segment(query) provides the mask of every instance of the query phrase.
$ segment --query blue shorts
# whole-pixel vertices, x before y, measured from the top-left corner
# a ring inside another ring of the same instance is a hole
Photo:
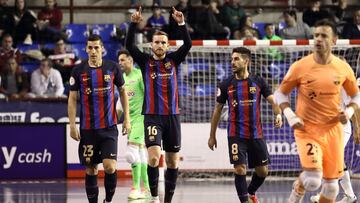
[[[102,159],[112,159],[117,160],[118,129],[116,125],[108,128],[102,129],[94,129],[86,130],[80,129],[80,137],[81,135],[79,146],[78,153],[81,165],[92,165],[102,163]]]
[[[145,115],[144,119],[145,141],[146,147],[155,146],[153,145],[161,146],[162,142],[163,149],[167,152],[179,152],[181,147],[181,132],[180,115]]]
[[[247,139],[236,137],[228,137],[228,143],[229,151],[230,163],[235,165],[246,164],[246,160],[247,160],[249,169],[250,168],[255,168],[253,167],[268,165],[270,162],[270,157],[267,148],[266,143],[264,139]]]

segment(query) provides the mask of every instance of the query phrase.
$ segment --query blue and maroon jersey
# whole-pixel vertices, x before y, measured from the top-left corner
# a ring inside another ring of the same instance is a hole
[[[230,137],[239,136],[240,138],[251,139],[256,139],[263,138],[263,133],[261,123],[261,118],[260,114],[261,106],[261,95],[266,98],[272,94],[271,90],[264,80],[260,77],[255,75],[251,75],[246,79],[241,80],[237,80],[234,75],[233,75],[222,82],[220,87],[218,91],[217,102],[223,104],[228,103],[228,136]]]
[[[103,60],[102,67],[89,67],[87,60],[73,68],[70,80],[70,91],[80,91],[80,102],[81,106],[80,117],[80,129],[101,129],[110,127],[117,124],[118,119],[115,108],[116,104],[115,91],[115,86],[120,87],[124,84],[124,81],[120,67],[117,63],[110,61]]]
[[[185,58],[191,47],[191,40],[185,25],[179,26],[179,33],[182,34],[184,43],[177,51],[166,54],[165,58],[161,60],[156,60],[149,54],[141,52],[134,44],[134,40],[136,24],[131,23],[127,36],[126,43],[126,47],[135,61],[139,66],[142,72],[145,90],[144,95],[144,100],[142,114],[163,115],[170,115],[179,114],[179,102],[177,81],[178,79],[178,67]]]

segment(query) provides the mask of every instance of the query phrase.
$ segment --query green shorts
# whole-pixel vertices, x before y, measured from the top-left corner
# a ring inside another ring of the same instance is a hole
[[[128,136],[128,141],[133,143],[140,144],[144,145],[145,144],[144,135],[144,122],[143,115],[141,118],[137,118],[133,120],[132,119],[131,126],[131,131],[129,135]]]

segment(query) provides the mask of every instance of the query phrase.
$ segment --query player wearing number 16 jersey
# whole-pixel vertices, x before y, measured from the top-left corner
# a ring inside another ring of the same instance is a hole
[[[271,103],[273,110],[276,114],[275,127],[281,127],[282,123],[281,112],[278,106],[275,105],[271,90],[264,80],[260,77],[255,75],[249,74],[248,68],[251,58],[251,51],[243,47],[233,49],[231,65],[234,74],[228,78],[223,82],[218,90],[217,99],[217,103],[213,115],[211,123],[211,130],[208,145],[211,150],[217,147],[216,130],[223,106],[227,102],[229,107],[228,126],[227,130],[228,134],[228,142],[230,161],[233,165],[235,170],[235,185],[240,202],[244,203],[248,203],[250,198],[251,203],[258,203],[255,193],[263,183],[268,173],[269,156],[262,129],[260,116],[261,96]],[[246,159],[250,168],[256,168],[251,181],[248,187],[246,181]]]
[[[185,58],[191,47],[191,40],[186,28],[183,14],[173,8],[173,12],[172,16],[178,24],[178,31],[183,37],[184,44],[177,50],[171,53],[167,53],[168,47],[168,37],[166,33],[162,32],[155,32],[152,38],[151,47],[153,55],[147,54],[142,52],[135,46],[134,38],[136,25],[142,21],[141,8],[131,15],[131,22],[126,41],[126,48],[131,54],[134,60],[139,66],[141,70],[143,78],[145,90],[143,107],[145,135],[145,140],[149,155],[148,164],[148,171],[149,181],[153,202],[159,202],[158,192],[157,188],[158,184],[159,171],[158,166],[161,153],[161,140],[166,154],[166,161],[167,169],[165,173],[165,195],[164,202],[167,203],[171,202],[175,190],[178,171],[179,153],[181,143],[178,90],[177,85],[178,67]]]

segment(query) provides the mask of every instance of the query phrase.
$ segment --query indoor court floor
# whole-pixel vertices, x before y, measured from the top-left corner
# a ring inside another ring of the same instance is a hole
[[[0,181],[0,202],[3,203],[87,203],[85,194],[84,183],[82,179],[70,179],[72,180],[28,181]],[[204,179],[179,179],[174,197],[172,203],[234,203],[239,202],[236,193],[233,180],[229,179],[224,181]],[[267,180],[259,190],[257,194],[261,203],[285,203],[292,187],[292,180],[281,180],[283,181]],[[113,203],[148,203],[150,200],[138,200],[128,201],[127,196],[130,189],[131,179],[118,179],[118,184]],[[360,179],[354,179],[352,180],[355,193],[360,197]],[[103,179],[99,179],[100,190],[99,199],[99,203],[103,201],[104,195]],[[309,203],[310,193],[304,197],[303,203]],[[163,188],[159,187],[161,196]]]

